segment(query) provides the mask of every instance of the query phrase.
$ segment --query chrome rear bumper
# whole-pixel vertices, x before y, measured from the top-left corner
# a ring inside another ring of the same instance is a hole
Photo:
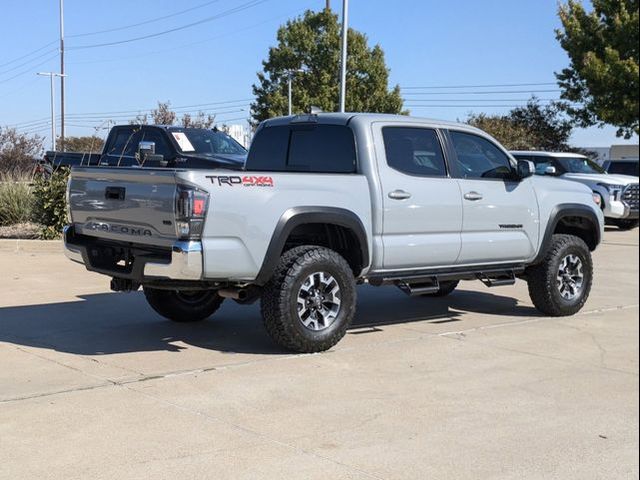
[[[84,264],[88,271],[93,271],[114,277],[130,279],[142,283],[146,280],[168,279],[175,280],[201,280],[203,275],[203,258],[202,243],[195,241],[176,241],[171,248],[157,248],[145,246],[137,246],[126,243],[121,243],[75,233],[73,226],[65,226],[63,230],[64,248],[65,255],[72,261]]]

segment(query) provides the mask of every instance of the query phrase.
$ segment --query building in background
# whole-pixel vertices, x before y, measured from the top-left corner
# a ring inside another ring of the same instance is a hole
[[[251,142],[252,137],[252,133],[250,129],[246,126],[241,124],[234,124],[230,125],[225,125],[224,130],[226,133],[246,148],[248,148]]]
[[[583,149],[587,151],[594,152],[597,156],[596,160],[601,165],[608,160],[635,159],[639,158],[639,144],[623,144],[621,145],[613,145],[610,147],[584,147]]]
[[[635,159],[639,159],[639,144],[625,144],[623,145],[612,145],[610,151],[610,160]]]

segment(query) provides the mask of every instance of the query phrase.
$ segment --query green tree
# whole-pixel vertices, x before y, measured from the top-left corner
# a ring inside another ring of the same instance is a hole
[[[337,16],[326,9],[320,12],[306,11],[303,16],[288,22],[279,28],[277,35],[278,46],[269,49],[268,58],[263,62],[263,71],[258,73],[258,83],[253,85],[253,92],[256,98],[252,105],[252,117],[257,122],[275,116],[285,115],[288,110],[287,77],[289,71],[304,70],[293,77],[293,112],[309,111],[310,106],[316,106],[325,111],[337,111],[339,97],[340,27]],[[348,46],[346,110],[353,111],[391,113],[401,113],[403,104],[398,85],[389,91],[388,84],[389,70],[386,66],[383,49],[377,45],[370,49],[366,35],[349,28],[348,35]]]
[[[535,141],[534,137],[528,129],[522,126],[516,126],[512,120],[507,115],[488,115],[484,113],[472,114],[467,118],[466,122],[471,125],[484,131],[495,138],[506,148],[512,150],[531,150],[535,148]]]
[[[525,106],[515,108],[505,115],[490,115],[482,114],[470,115],[467,120],[468,123],[487,132],[503,144],[506,148],[516,150],[532,150],[563,151],[572,150],[568,143],[572,130],[572,123],[563,113],[564,105],[560,102],[552,102],[544,107],[537,98],[532,97]]]
[[[563,91],[562,98],[576,103],[569,106],[566,110],[576,121],[579,126],[611,124],[618,127],[617,135],[629,138],[639,131],[639,0],[592,0],[593,11],[588,13],[578,0],[570,0],[559,6],[559,14],[563,28],[556,31],[557,39],[570,58],[570,66],[555,74]]]
[[[89,152],[93,153],[102,151],[104,143],[104,139],[94,135],[92,136],[69,136],[65,137],[65,151],[70,152]],[[60,137],[58,137],[58,144],[60,144]]]

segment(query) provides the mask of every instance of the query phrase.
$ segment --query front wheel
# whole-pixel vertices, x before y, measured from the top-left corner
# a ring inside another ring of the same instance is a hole
[[[588,298],[592,286],[593,266],[590,250],[583,240],[571,235],[557,234],[552,237],[551,245],[543,261],[540,264],[527,268],[528,287],[531,300],[539,311],[550,316],[565,316],[572,315],[581,310]]]
[[[621,230],[626,231],[631,230],[637,228],[639,224],[639,220],[627,220],[617,219],[612,222]]]
[[[354,316],[356,305],[356,292],[354,275],[349,265],[344,258],[334,251],[326,248],[313,246],[301,246],[289,250],[283,254],[273,276],[264,289],[261,302],[261,309],[264,323],[268,333],[277,344],[286,349],[302,353],[307,353],[323,351],[333,347],[344,335]]]
[[[200,321],[206,319],[218,310],[224,299],[218,295],[216,291],[206,290],[196,290],[192,291],[182,290],[169,290],[157,289],[144,286],[143,291],[148,303],[157,313],[166,318],[173,321],[183,323]]]

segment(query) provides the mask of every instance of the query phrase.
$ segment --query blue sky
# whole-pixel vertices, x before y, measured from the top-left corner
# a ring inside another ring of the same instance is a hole
[[[65,0],[67,135],[92,134],[92,127],[109,116],[122,123],[135,115],[134,111],[153,108],[159,100],[168,100],[183,111],[198,110],[194,105],[216,115],[219,122],[240,123],[247,117],[252,85],[280,24],[308,9],[323,9],[326,0],[184,0],[180,2],[164,0],[122,0],[98,1]],[[384,48],[391,73],[391,84],[400,84],[412,114],[449,120],[464,119],[469,112],[501,113],[511,105],[524,103],[534,89],[542,100],[558,97],[556,85],[531,85],[520,87],[423,89],[417,91],[407,87],[426,87],[554,83],[554,74],[569,62],[555,39],[554,29],[558,27],[556,0],[452,0],[445,2],[430,0],[350,0],[350,25],[368,35],[371,44],[378,43]],[[37,71],[57,71],[58,0],[24,0],[4,3],[0,25],[0,41],[4,47],[0,53],[0,125],[10,125],[46,136],[49,131],[49,79],[35,76]],[[578,146],[605,146],[626,141],[615,137],[615,128],[577,130],[571,142]],[[90,48],[81,47],[137,38],[218,16],[212,20],[167,34],[121,44]],[[331,0],[333,10],[340,14],[342,0]],[[170,17],[129,28],[121,28],[165,16]],[[84,35],[110,29],[100,34]]]

